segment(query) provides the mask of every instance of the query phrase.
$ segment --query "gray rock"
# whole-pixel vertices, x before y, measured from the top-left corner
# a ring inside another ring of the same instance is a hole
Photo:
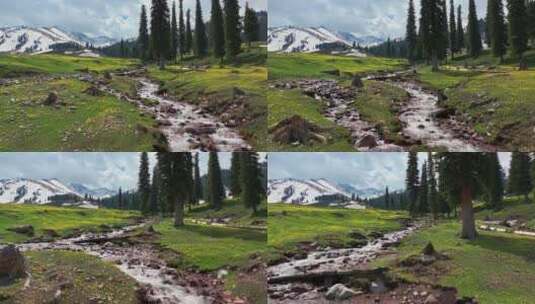
[[[379,294],[384,293],[388,290],[387,289],[385,285],[384,282],[379,280],[380,281],[375,281],[371,282],[369,289],[370,292],[374,294]]]
[[[13,279],[25,276],[26,269],[26,265],[24,257],[14,245],[9,245],[2,248],[0,245],[0,278],[5,277],[9,279]]]
[[[338,301],[342,301],[347,300],[355,296],[360,294],[360,292],[357,292],[349,288],[342,284],[337,284],[329,288],[329,289],[326,294],[326,299],[331,300]]]
[[[358,75],[354,75],[352,81],[352,87],[358,88],[362,88],[364,85],[360,76]]]
[[[374,148],[378,146],[377,140],[376,137],[370,134],[366,135],[364,137],[360,139],[358,143],[358,147],[364,148]]]

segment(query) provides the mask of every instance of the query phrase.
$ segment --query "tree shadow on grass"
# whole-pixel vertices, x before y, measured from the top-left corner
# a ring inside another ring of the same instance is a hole
[[[487,249],[515,255],[522,258],[531,263],[535,263],[535,239],[524,238],[516,237],[508,237],[500,235],[490,235],[485,233],[486,234],[480,234],[480,236],[469,244],[478,246]]]
[[[253,230],[232,228],[210,226],[204,225],[187,225],[180,229],[186,230],[190,232],[200,234],[208,237],[215,238],[229,238],[240,239],[246,241],[257,241],[264,242],[268,239],[266,233],[261,232]]]

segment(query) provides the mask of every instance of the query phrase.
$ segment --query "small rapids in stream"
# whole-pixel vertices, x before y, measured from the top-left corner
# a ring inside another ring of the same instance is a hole
[[[105,261],[113,263],[123,272],[134,279],[146,288],[146,298],[155,303],[168,304],[186,303],[191,304],[201,304],[212,303],[212,299],[200,295],[190,288],[185,286],[185,281],[175,269],[168,267],[164,261],[158,257],[158,253],[154,249],[147,245],[132,246],[132,245],[121,246],[111,243],[126,237],[128,233],[143,226],[142,224],[100,234],[92,233],[84,234],[78,237],[50,242],[21,244],[16,246],[22,251],[43,250],[64,250],[81,251],[100,258]]]

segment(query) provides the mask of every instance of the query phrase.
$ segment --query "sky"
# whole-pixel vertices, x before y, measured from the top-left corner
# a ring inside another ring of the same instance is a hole
[[[374,188],[375,189],[382,189],[388,186],[392,189],[396,190],[400,190],[404,188],[405,173],[408,153],[379,153],[270,153],[268,165],[269,179],[291,178],[300,179],[311,179],[324,178],[339,183],[352,185],[358,189]],[[506,173],[508,173],[511,153],[499,153],[500,162]],[[420,166],[427,158],[427,153],[419,153]]]
[[[390,37],[395,38],[404,37],[407,16],[408,0],[290,0],[269,0],[269,17],[270,27],[290,25],[299,26],[324,26],[336,30],[355,33],[360,36],[372,35],[385,38]],[[486,15],[486,0],[475,0],[479,19]],[[455,6],[461,4],[463,8],[465,21],[468,13],[468,0],[454,0]],[[418,15],[420,0],[414,0]],[[448,1],[448,12],[449,10],[449,0]]]
[[[59,26],[73,32],[81,32],[91,36],[107,36],[113,38],[132,38],[137,36],[141,4],[146,4],[149,8],[151,0],[0,0],[0,27],[25,25],[30,26]],[[256,10],[267,10],[267,0],[247,0],[250,6]],[[205,22],[209,17],[211,6],[211,0],[201,0]],[[184,8],[195,10],[195,0],[184,0]],[[245,7],[246,0],[240,0],[241,7]],[[169,0],[170,8],[173,1]]]
[[[124,189],[135,189],[137,184],[140,153],[0,153],[0,179],[15,178],[49,179],[55,178],[68,183],[80,183],[92,188],[98,188],[102,187],[114,190],[120,187]],[[220,163],[221,168],[230,168],[231,153],[219,153]],[[200,153],[200,169],[202,174],[207,173],[208,153]],[[149,153],[149,161],[152,167],[156,161],[155,153]],[[262,159],[266,154],[261,154]]]

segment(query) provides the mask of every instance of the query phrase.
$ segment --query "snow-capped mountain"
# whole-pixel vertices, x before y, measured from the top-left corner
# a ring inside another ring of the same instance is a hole
[[[96,47],[107,46],[117,41],[107,37],[99,37],[93,38],[81,33],[72,33],[58,27],[37,27],[17,26],[13,27],[0,28],[0,53],[4,52],[27,53],[41,53],[48,52],[52,50],[51,46],[58,44],[69,43],[75,43],[84,46],[87,44],[91,44]]]
[[[92,203],[82,200],[87,192],[88,196],[92,192],[94,198],[106,197],[113,193],[109,190],[105,191],[102,189],[91,190],[84,186],[77,184],[72,185],[66,184],[56,179],[33,179],[19,178],[17,179],[10,179],[0,180],[0,204],[5,203],[13,203],[44,204],[51,203],[53,197],[62,196],[71,196],[73,202],[65,201],[64,204],[81,206],[91,208],[96,207]],[[104,196],[97,196],[96,193],[100,193]]]
[[[351,193],[358,197],[362,199],[373,198],[383,195],[385,190],[378,189],[372,188],[365,188],[361,189],[349,184],[339,184],[338,186],[348,193]]]
[[[338,45],[347,47],[351,47],[354,43],[363,47],[375,45],[384,42],[384,39],[372,36],[360,37],[353,33],[344,32],[332,30],[325,27],[305,27],[286,26],[282,27],[270,28],[268,31],[268,51],[273,52],[316,52],[328,45]]]
[[[112,196],[116,194],[116,191],[115,191],[105,188],[90,189],[84,185],[76,183],[70,183],[69,185],[73,190],[82,195],[87,195],[97,199],[100,198],[107,198]]]
[[[289,179],[281,179],[277,180],[270,180],[268,183],[268,203],[286,203],[304,205],[310,205],[317,204],[359,209],[364,207],[357,202],[351,201],[352,194],[348,193],[340,186],[326,179],[311,179],[307,180]]]

